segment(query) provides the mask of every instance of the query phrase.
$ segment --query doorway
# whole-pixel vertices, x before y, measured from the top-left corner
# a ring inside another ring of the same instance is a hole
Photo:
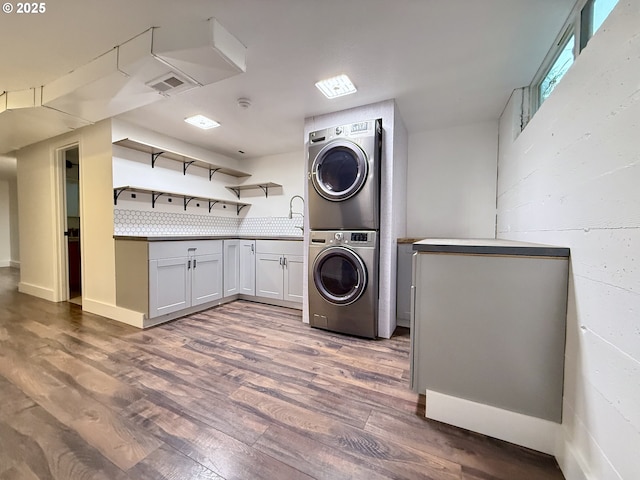
[[[81,214],[80,203],[79,147],[77,145],[62,151],[65,169],[65,204],[66,220],[65,235],[67,239],[67,252],[68,296],[69,302],[82,305],[81,250],[81,243],[80,239],[81,235],[81,223],[80,218]]]

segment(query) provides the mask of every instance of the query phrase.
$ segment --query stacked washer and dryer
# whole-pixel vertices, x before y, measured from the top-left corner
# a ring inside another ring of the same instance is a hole
[[[380,204],[380,166],[382,150],[382,120],[376,119],[328,128],[310,133],[308,147],[308,208],[310,235],[309,242],[309,320],[312,327],[369,338],[377,337]]]

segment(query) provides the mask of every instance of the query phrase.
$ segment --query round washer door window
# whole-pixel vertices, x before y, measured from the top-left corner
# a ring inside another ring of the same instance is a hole
[[[345,140],[332,141],[321,149],[313,161],[311,170],[312,174],[312,182],[319,195],[330,201],[342,201],[354,196],[363,186],[366,181],[368,173],[368,165],[366,156],[362,149],[355,143]]]
[[[365,291],[367,283],[367,271],[362,259],[352,251],[343,247],[331,247],[324,250],[316,257],[313,267],[313,275],[315,286],[322,297],[331,303],[338,305],[348,305],[358,300]]]

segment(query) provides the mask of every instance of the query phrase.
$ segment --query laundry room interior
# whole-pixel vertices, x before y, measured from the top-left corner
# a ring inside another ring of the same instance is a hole
[[[74,478],[74,468],[86,468],[87,478],[379,478],[631,480],[640,477],[640,419],[636,409],[640,396],[639,271],[637,267],[639,152],[637,143],[640,0],[603,0],[434,2],[349,0],[319,7],[311,1],[201,0],[187,6],[166,0],[116,1],[111,7],[61,0],[58,4],[5,2],[0,24],[0,212],[0,400],[5,406],[0,418],[0,478]],[[73,34],[66,27],[71,17],[80,19]]]

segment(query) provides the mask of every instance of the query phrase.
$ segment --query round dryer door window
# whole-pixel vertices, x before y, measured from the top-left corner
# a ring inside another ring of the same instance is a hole
[[[313,275],[315,286],[322,297],[331,303],[338,305],[348,305],[358,300],[365,291],[367,284],[367,275],[366,268],[361,258],[347,247],[330,247],[322,251],[316,258],[313,267]]]
[[[330,201],[342,201],[354,196],[363,186],[366,181],[368,173],[368,164],[366,156],[362,149],[355,143],[345,140],[338,140],[329,143],[318,153],[312,164],[312,182],[319,195]]]

